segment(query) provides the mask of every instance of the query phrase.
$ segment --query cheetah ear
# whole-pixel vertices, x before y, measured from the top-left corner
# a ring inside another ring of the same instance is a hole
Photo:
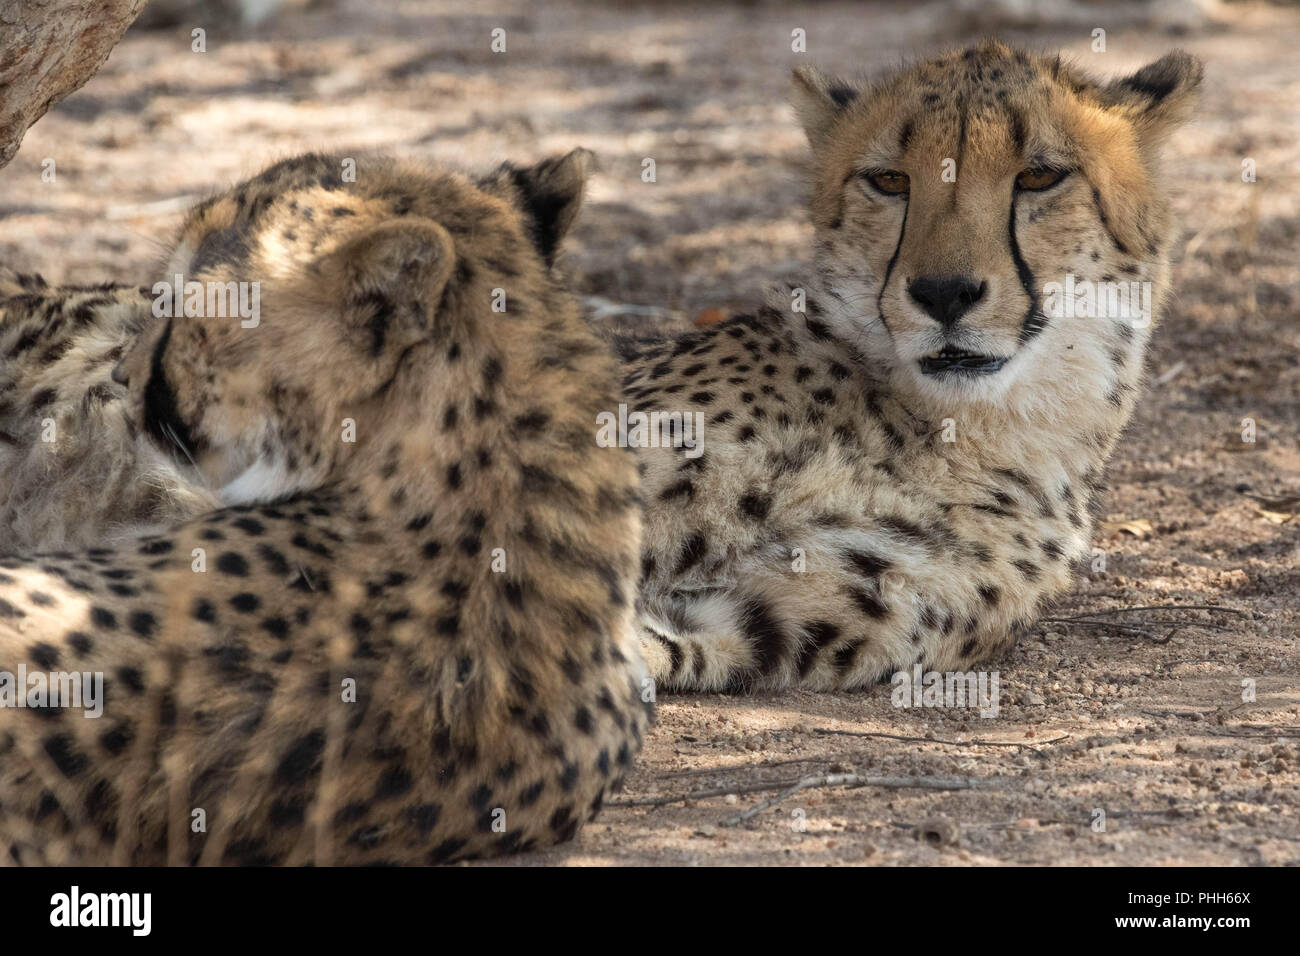
[[[799,66],[793,72],[792,102],[797,116],[812,146],[818,148],[825,144],[831,129],[849,105],[856,100],[860,92],[848,83],[830,76],[811,66]]]
[[[452,273],[455,261],[454,243],[446,229],[432,220],[411,217],[385,222],[346,241],[325,258],[321,270],[331,290],[373,337],[373,351],[377,354],[384,344],[387,328],[395,321],[404,320],[423,331],[431,326],[433,312]]]
[[[1176,50],[1138,70],[1131,76],[1112,82],[1102,92],[1107,105],[1128,113],[1137,129],[1142,146],[1155,146],[1187,119],[1195,103],[1204,71],[1201,61],[1182,50]]]
[[[528,216],[532,241],[548,266],[553,263],[561,241],[575,221],[580,208],[588,175],[594,161],[594,153],[581,147],[561,156],[551,157],[529,167],[505,167],[519,193],[523,212]]]

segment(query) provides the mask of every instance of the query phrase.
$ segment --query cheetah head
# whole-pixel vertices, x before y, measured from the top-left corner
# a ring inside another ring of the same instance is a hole
[[[580,150],[530,167],[507,165],[481,180],[385,158],[308,155],[285,161],[194,208],[183,225],[163,282],[154,287],[156,323],[126,354],[113,375],[129,389],[132,412],[159,443],[191,459],[225,504],[265,502],[319,487],[334,478],[345,460],[355,469],[368,458],[365,446],[378,433],[437,431],[421,421],[426,389],[458,387],[454,381],[438,381],[458,352],[467,325],[489,313],[495,291],[542,299],[560,294],[548,267],[580,204],[590,153]]]
[[[813,149],[813,208],[819,276],[828,295],[833,331],[890,374],[895,387],[944,410],[960,403],[1039,401],[1049,391],[1116,388],[1115,362],[1139,361],[1164,287],[1170,223],[1155,163],[1160,144],[1187,114],[1203,71],[1194,58],[1175,51],[1124,79],[1100,84],[1055,57],[1033,56],[991,42],[914,66],[874,84],[851,85],[804,67],[795,72],[794,104]]]

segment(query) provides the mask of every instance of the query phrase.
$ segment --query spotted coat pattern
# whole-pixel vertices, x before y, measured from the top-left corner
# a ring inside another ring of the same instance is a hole
[[[148,290],[110,284],[82,287],[49,287],[39,276],[21,275],[0,267],[0,525],[5,531],[0,553],[91,547],[148,529],[160,529],[217,506],[188,462],[162,448],[137,427],[126,406],[126,390],[110,377],[129,344],[152,320]]]
[[[654,679],[674,689],[779,688],[845,689],[864,686],[915,664],[941,671],[966,670],[1010,646],[1049,600],[1068,589],[1077,563],[1087,555],[1106,462],[1131,414],[1142,378],[1145,350],[1167,286],[1167,255],[1173,230],[1156,161],[1162,139],[1184,117],[1200,76],[1199,63],[1178,52],[1110,85],[1094,81],[1055,57],[1038,57],[990,43],[908,68],[872,84],[848,84],[804,68],[796,73],[795,105],[812,145],[812,200],[817,268],[805,286],[783,291],[759,313],[631,351],[623,392],[630,412],[703,416],[702,453],[662,446],[638,449],[647,509],[640,604],[645,654]],[[1152,292],[1147,316],[1058,317],[1047,303],[1050,283],[1069,279],[1094,283],[1137,282]],[[926,314],[908,290],[920,276],[974,275],[982,297],[959,321],[945,324]],[[992,374],[930,374],[944,348],[972,354]]]
[[[137,335],[111,373],[133,426],[192,462],[221,506],[166,530],[83,549],[0,557],[0,670],[101,672],[107,700],[99,720],[65,708],[0,709],[0,852],[15,862],[433,863],[526,850],[570,839],[627,772],[649,720],[632,617],[640,505],[632,455],[595,445],[590,421],[616,398],[615,364],[550,271],[550,261],[580,202],[588,159],[581,151],[530,167],[506,166],[482,179],[379,158],[359,158],[353,180],[342,157],[311,155],[283,162],[197,207],[187,219],[169,269],[200,281],[260,281],[260,325],[207,316],[156,319]]]

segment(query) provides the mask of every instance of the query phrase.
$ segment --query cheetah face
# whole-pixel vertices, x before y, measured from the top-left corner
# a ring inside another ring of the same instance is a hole
[[[355,161],[312,154],[284,162],[197,207],[188,217],[168,268],[170,283],[199,294],[195,310],[180,309],[166,282],[154,310],[159,319],[124,357],[113,377],[129,386],[133,413],[159,444],[192,461],[226,504],[270,501],[321,486],[338,477],[346,462],[364,462],[368,437],[400,425],[400,402],[420,401],[409,392],[436,386],[438,369],[472,305],[485,312],[494,287],[550,287],[549,260],[580,203],[589,154],[578,151],[528,168],[506,166],[480,181],[377,157]],[[212,306],[211,289],[256,285],[257,316]]]
[[[1053,58],[1035,58],[992,43],[915,67],[874,86],[858,89],[804,68],[796,73],[795,103],[813,146],[818,269],[830,298],[834,331],[890,372],[897,386],[940,405],[1007,398],[1009,390],[1093,375],[1118,346],[1138,348],[1145,342],[1162,279],[1167,213],[1153,170],[1154,153],[1161,139],[1182,117],[1201,74],[1199,64],[1183,53],[1171,54],[1126,79],[1105,86],[1094,82]],[[1109,305],[1122,292],[1129,307],[1118,317],[1071,307],[1091,287]]]

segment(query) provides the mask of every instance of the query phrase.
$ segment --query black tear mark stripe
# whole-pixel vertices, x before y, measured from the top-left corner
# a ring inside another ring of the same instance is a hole
[[[900,228],[899,235],[895,249],[889,260],[877,299],[877,312],[886,331],[892,336],[888,323],[884,315],[882,301],[895,265],[901,251],[901,246],[904,240],[907,220],[910,209],[910,196],[905,202],[904,215]]]
[[[839,230],[843,224],[844,209],[846,201],[846,191],[851,183],[863,175],[859,169],[850,169],[845,176],[837,196],[837,203],[834,215],[828,224],[828,228],[832,230]]]
[[[169,320],[153,351],[149,376],[144,392],[144,422],[147,430],[165,449],[179,444],[181,452],[192,459],[200,444],[180,417],[175,392],[167,379],[163,365],[163,356],[170,339],[174,320]]]
[[[967,142],[967,102],[965,97],[959,97],[957,106],[960,118],[958,147],[957,152],[957,168],[956,173],[957,181],[952,184],[953,188],[951,194],[951,206],[955,211],[957,203],[957,184],[960,180],[961,171],[964,167],[964,153]]]
[[[1128,251],[1126,246],[1119,238],[1111,227],[1109,219],[1103,207],[1099,190],[1094,187],[1092,191],[1092,196],[1097,212],[1100,221],[1117,249],[1121,254],[1128,255]]]
[[[1029,301],[1019,334],[1019,340],[1023,344],[1031,340],[1047,326],[1047,320],[1039,308],[1035,276],[1024,259],[1019,248],[1016,233],[1016,210],[1017,194],[1013,191],[1008,222],[1008,242],[1020,283]]]

